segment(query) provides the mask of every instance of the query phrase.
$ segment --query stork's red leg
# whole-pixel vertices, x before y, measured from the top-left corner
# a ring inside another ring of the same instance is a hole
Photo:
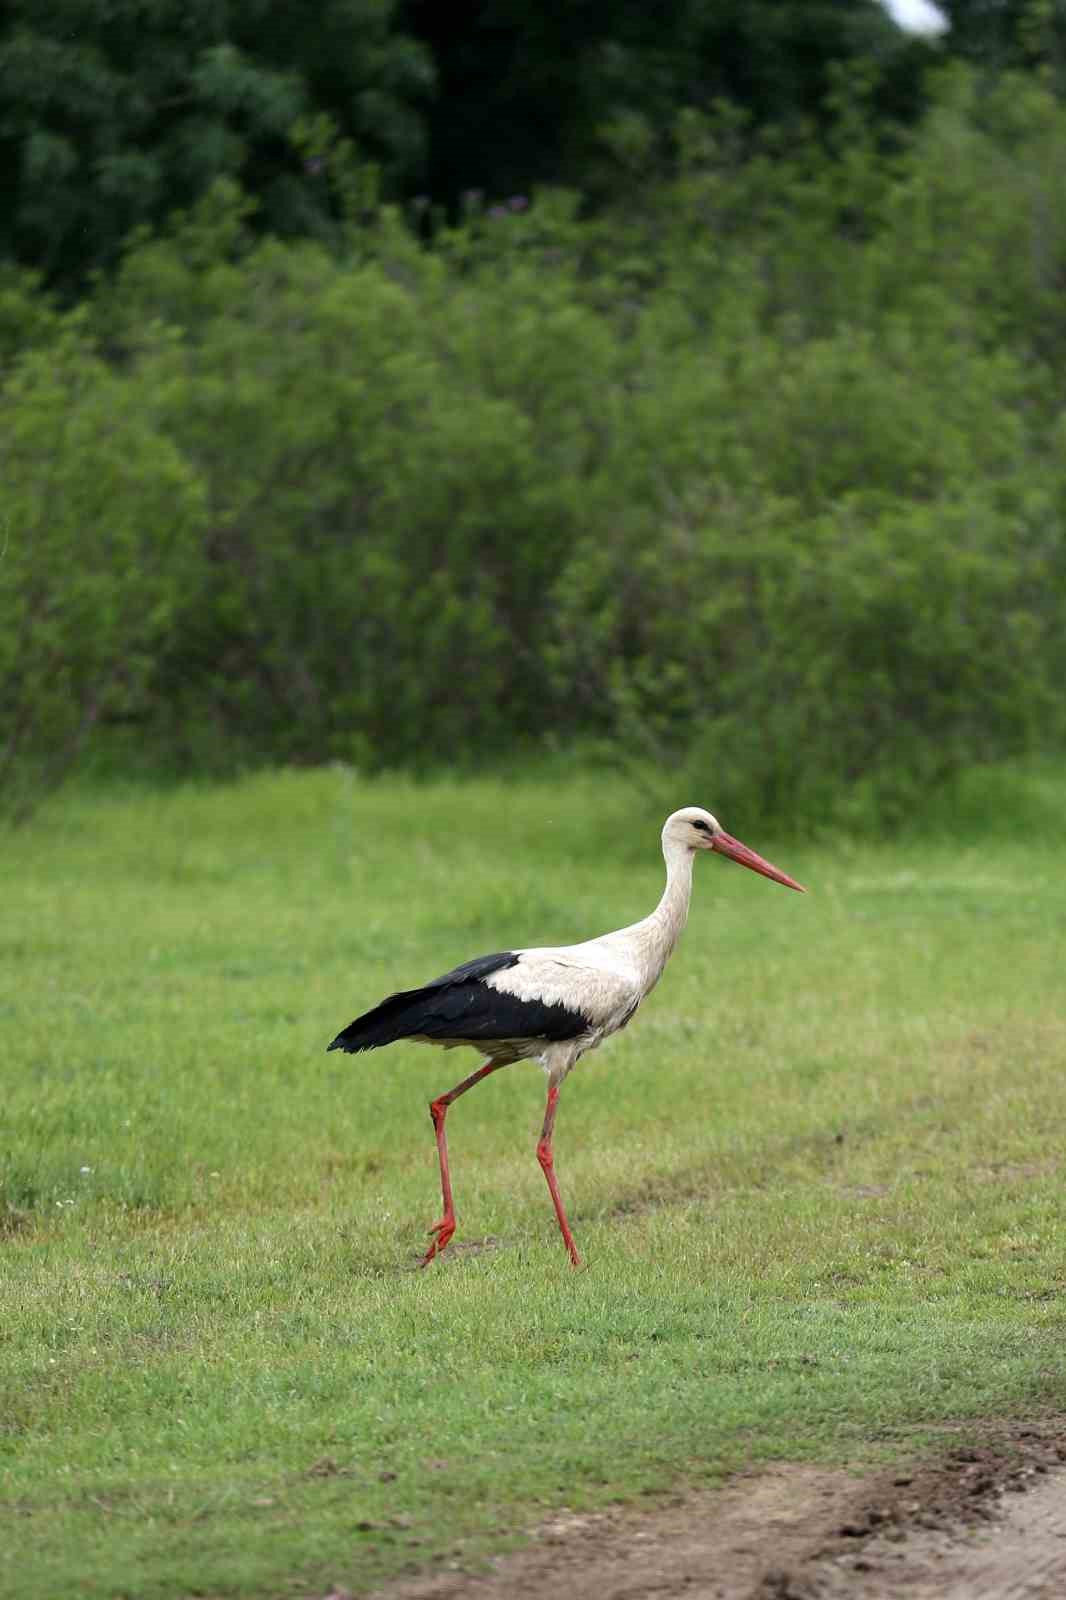
[[[424,1267],[445,1249],[455,1231],[456,1223],[450,1177],[445,1129],[445,1120],[448,1107],[459,1097],[505,1063],[495,1063],[490,1061],[461,1082],[450,1091],[431,1102],[429,1108],[436,1136],[441,1178],[443,1217],[429,1231],[434,1238],[420,1265]]]
[[[553,1132],[559,1089],[553,1084],[548,1090],[547,1107],[541,1137],[537,1146],[537,1157],[545,1176],[554,1206],[559,1225],[572,1265],[578,1267],[581,1263],[568,1222],[555,1174],[552,1146]]]

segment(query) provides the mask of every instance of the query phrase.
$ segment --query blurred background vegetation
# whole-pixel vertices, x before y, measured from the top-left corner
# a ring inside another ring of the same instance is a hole
[[[614,0],[551,8],[519,0],[437,5],[425,0],[210,0],[11,0],[0,36],[0,809],[17,821],[85,757],[112,771],[220,775],[259,764],[347,762],[363,770],[492,767],[547,760],[622,761],[641,780],[747,818],[820,817],[827,826],[890,827],[972,764],[1061,747],[1066,721],[1066,7],[1057,0],[947,0],[938,34],[905,33],[874,0],[684,0],[667,10]]]

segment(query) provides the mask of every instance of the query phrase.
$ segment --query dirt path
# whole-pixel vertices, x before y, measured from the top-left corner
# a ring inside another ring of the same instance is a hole
[[[539,1600],[546,1594],[605,1600],[898,1600],[1066,1600],[1066,1417],[1031,1426],[990,1425],[956,1430],[955,1438],[981,1436],[980,1446],[947,1442],[935,1460],[861,1476],[805,1466],[782,1466],[737,1477],[719,1492],[687,1497],[656,1511],[579,1516],[564,1511],[536,1529],[530,1548],[496,1560],[489,1571],[455,1570],[405,1578],[379,1591],[379,1600]]]

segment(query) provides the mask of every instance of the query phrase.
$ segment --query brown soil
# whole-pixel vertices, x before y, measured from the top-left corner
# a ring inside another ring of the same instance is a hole
[[[724,1489],[679,1498],[666,1507],[638,1513],[627,1507],[589,1516],[563,1510],[533,1530],[530,1547],[495,1560],[487,1571],[465,1565],[401,1579],[378,1592],[380,1600],[542,1600],[545,1595],[605,1600],[890,1600],[1066,1600],[1066,1418],[1048,1418],[1033,1426],[998,1424],[945,1431],[945,1442],[934,1458],[857,1477],[845,1471],[786,1465],[736,1476]]]

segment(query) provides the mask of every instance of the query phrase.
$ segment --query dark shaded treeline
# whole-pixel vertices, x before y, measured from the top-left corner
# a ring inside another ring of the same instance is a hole
[[[348,141],[347,161],[374,170],[381,195],[402,201],[422,196],[453,214],[464,190],[480,190],[490,203],[546,185],[566,185],[602,203],[628,195],[634,151],[667,157],[679,112],[708,111],[723,98],[743,109],[751,126],[826,124],[835,72],[871,71],[876,81],[875,108],[883,121],[912,120],[921,106],[923,67],[955,50],[1001,69],[1020,59],[1055,57],[1061,7],[953,0],[951,33],[940,45],[907,38],[874,0],[685,0],[665,8],[619,0],[547,5],[530,0],[294,0],[282,6],[262,0],[63,0],[53,5],[11,0],[0,24],[0,178],[6,201],[0,217],[0,256],[41,271],[49,282],[75,292],[95,269],[111,267],[131,227],[158,224],[176,208],[190,206],[219,178],[233,179],[257,202],[257,228],[287,236],[321,236],[337,216],[329,170]]]

